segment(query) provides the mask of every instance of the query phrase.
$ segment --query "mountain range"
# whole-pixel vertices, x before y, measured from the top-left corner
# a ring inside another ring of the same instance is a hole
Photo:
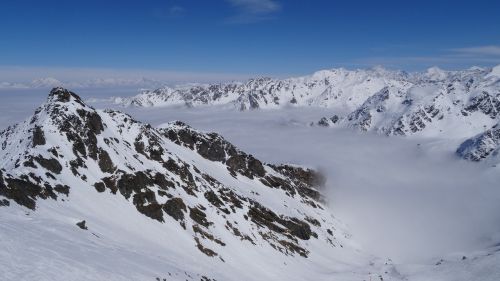
[[[434,67],[424,72],[409,73],[402,71],[394,71],[378,68],[363,70],[336,69],[319,71],[309,76],[285,79],[258,78],[242,83],[229,83],[159,88],[155,90],[146,90],[131,98],[116,99],[118,103],[124,106],[134,106],[145,107],[183,105],[191,107],[208,106],[224,106],[240,110],[275,109],[286,107],[322,107],[331,110],[331,115],[317,120],[311,120],[311,124],[327,127],[346,127],[365,132],[370,131],[389,136],[411,136],[448,138],[464,141],[456,153],[466,159],[476,161],[486,159],[498,154],[500,138],[494,132],[497,124],[500,120],[500,65],[493,68],[473,67],[465,70],[447,71]],[[476,151],[475,156],[471,156],[472,151]]]

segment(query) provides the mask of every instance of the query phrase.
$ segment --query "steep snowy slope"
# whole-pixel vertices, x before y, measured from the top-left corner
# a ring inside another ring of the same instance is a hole
[[[47,101],[25,122],[12,126],[0,133],[0,185],[1,225],[6,227],[0,234],[3,251],[0,255],[1,279],[69,280],[73,274],[88,273],[87,280],[153,280],[157,277],[178,280],[235,280],[254,280],[273,279],[304,280],[314,274],[315,279],[326,279],[333,270],[345,279],[359,279],[365,272],[352,273],[351,266],[366,263],[367,259],[361,258],[343,227],[330,213],[324,203],[320,191],[324,178],[313,170],[291,165],[268,165],[241,151],[218,135],[201,133],[180,122],[175,122],[160,129],[133,120],[130,116],[112,110],[100,111],[86,105],[77,95],[62,88],[54,88]]]
[[[457,150],[457,154],[463,158],[468,160],[475,161],[480,161],[486,159],[498,158],[498,151],[500,148],[500,128],[498,124],[482,133],[468,139],[461,144]],[[496,162],[500,162],[500,159],[496,159]]]

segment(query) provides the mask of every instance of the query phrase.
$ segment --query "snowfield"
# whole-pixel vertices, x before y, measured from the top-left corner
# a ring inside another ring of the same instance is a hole
[[[274,109],[242,112],[222,104],[205,107],[120,107],[111,96],[124,96],[123,92],[110,92],[97,96],[95,91],[83,94],[84,99],[94,97],[89,104],[98,109],[113,107],[129,114],[136,120],[150,124],[155,128],[170,128],[173,120],[180,120],[203,132],[216,132],[240,149],[267,163],[291,163],[314,168],[322,172],[327,178],[324,194],[329,206],[321,215],[332,214],[336,237],[342,242],[333,248],[312,239],[305,243],[310,252],[307,258],[296,255],[284,255],[260,240],[257,246],[241,241],[221,228],[214,234],[228,245],[224,247],[211,242],[206,245],[220,254],[224,261],[200,253],[191,235],[186,235],[179,223],[171,219],[160,223],[138,212],[131,202],[107,191],[102,194],[80,182],[72,187],[68,197],[60,196],[58,200],[38,200],[35,212],[11,202],[9,207],[0,207],[0,280],[158,280],[206,280],[326,280],[500,280],[500,191],[498,187],[500,171],[494,162],[470,162],[462,159],[454,152],[468,136],[425,134],[404,137],[379,135],[376,131],[364,133],[337,125],[327,129],[309,124],[333,113],[330,107],[299,107],[287,106]],[[3,92],[1,129],[26,119],[46,98],[46,91]],[[170,151],[181,159],[189,159],[201,170],[215,177],[224,184],[241,190],[245,196],[255,196],[249,191],[257,185],[239,176],[237,181],[216,164],[203,158],[185,147],[173,144],[168,145]],[[282,204],[287,197],[259,189],[263,195],[258,200],[278,212],[295,212]],[[349,108],[339,107],[338,113],[347,114],[365,102],[364,97]],[[98,179],[101,174],[97,165],[89,164],[91,177]],[[426,99],[425,92],[412,92],[413,100]],[[16,164],[2,158],[2,168],[12,168]],[[85,218],[88,230],[79,229],[75,224]],[[121,156],[109,153],[117,166]],[[443,75],[438,69],[428,73],[434,77]],[[215,212],[207,214],[217,224],[218,217]],[[241,220],[242,228],[251,227]]]

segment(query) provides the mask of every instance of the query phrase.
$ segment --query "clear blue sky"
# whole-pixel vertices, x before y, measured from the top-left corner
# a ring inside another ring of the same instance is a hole
[[[297,74],[308,73],[319,69],[337,67],[360,68],[378,65],[409,70],[417,70],[435,65],[451,69],[478,65],[489,66],[500,63],[500,1],[404,1],[376,1],[236,0],[212,0],[112,1],[72,0],[62,1],[40,0],[1,0],[0,5],[0,66],[76,67],[236,73]]]

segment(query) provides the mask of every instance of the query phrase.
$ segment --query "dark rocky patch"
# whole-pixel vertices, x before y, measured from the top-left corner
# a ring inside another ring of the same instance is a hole
[[[0,206],[6,206],[6,207],[10,206],[10,201],[6,199],[1,199],[0,202]]]
[[[35,127],[33,131],[33,147],[35,147],[39,145],[45,145],[46,143],[45,136],[43,131],[39,126],[35,126]]]
[[[156,202],[153,202],[146,205],[136,205],[137,210],[141,213],[147,216],[160,222],[164,222],[162,209],[162,205],[161,205]]]
[[[253,222],[262,227],[265,227],[274,232],[279,233],[286,235],[291,235],[303,240],[309,240],[311,236],[312,232],[310,228],[309,224],[300,220],[296,218],[289,218],[283,217],[278,215],[272,211],[255,202],[248,212],[248,216]]]
[[[213,257],[218,255],[217,253],[210,249],[203,246],[200,242],[198,237],[195,237],[196,245],[199,250],[206,255],[210,257]]]
[[[189,208],[190,210],[190,218],[197,223],[207,228],[209,226],[214,223],[208,221],[206,217],[207,217],[205,213],[198,207],[193,207],[195,208]]]
[[[80,97],[73,93],[63,88],[59,87],[52,89],[49,95],[49,98],[54,98],[55,101],[61,102],[65,103],[70,101],[72,96],[76,99],[81,101]]]
[[[96,182],[94,185],[95,189],[99,192],[100,192],[100,193],[105,191],[106,187],[104,183],[102,182]]]
[[[66,185],[57,184],[54,188],[55,191],[57,192],[65,195],[68,196],[69,194],[70,187]]]
[[[4,179],[2,174],[0,172],[0,195],[5,197],[14,201],[20,205],[28,208],[34,210],[36,206],[36,198],[39,197],[43,199],[50,197],[55,196],[51,190],[47,190],[43,187],[23,179],[5,178],[5,185],[4,183]]]
[[[38,167],[34,164],[33,157],[30,156],[27,160],[23,162],[23,165],[26,167],[36,168],[35,169]]]
[[[70,169],[72,171],[73,175],[77,176],[79,175],[78,170],[80,168],[85,168],[86,166],[84,163],[83,159],[79,157],[76,158],[76,159],[69,161]]]
[[[152,179],[148,175],[143,172],[139,171],[134,174],[123,174],[120,178],[117,183],[117,187],[121,194],[126,198],[130,198],[131,194],[134,192],[140,193],[142,189],[146,189],[148,186],[152,186],[154,183]]]
[[[304,219],[311,224],[318,227],[321,227],[321,225],[319,221],[318,220],[311,217],[305,217]]]
[[[285,248],[288,252],[285,252],[288,254],[293,253],[297,253],[301,256],[307,258],[309,253],[307,250],[295,244],[285,240],[279,240],[278,243]]]
[[[205,239],[211,240],[212,241],[222,246],[226,246],[226,244],[219,239],[214,236],[206,231],[200,228],[198,224],[197,226],[196,224],[192,226],[194,232],[198,234]]]
[[[480,111],[494,120],[499,114],[500,110],[500,94],[494,95],[486,91],[482,91],[481,94],[476,95],[475,97],[471,98],[468,104],[464,109],[465,111],[470,112]]]
[[[45,175],[49,178],[53,180],[56,180],[55,176],[48,172],[46,172]]]
[[[169,127],[161,130],[164,136],[165,136],[175,143],[197,151],[201,156],[209,160],[226,163],[230,171],[234,173],[240,173],[250,178],[257,176],[261,177],[266,173],[261,162],[250,155],[238,150],[235,146],[228,142],[222,137],[215,133],[202,134],[194,130],[186,124],[179,121],[173,123],[174,127]]]
[[[174,198],[167,200],[167,202],[163,205],[163,209],[166,213],[177,221],[181,221],[184,220],[184,212],[188,212],[186,206],[181,198]]]
[[[204,197],[213,205],[217,207],[220,207],[224,205],[224,204],[218,197],[214,191],[211,190],[204,193]]]
[[[160,189],[165,190],[169,189],[170,188],[175,188],[175,183],[167,179],[166,178],[163,174],[159,173],[156,173],[154,177],[154,182]]]
[[[33,158],[33,159],[44,168],[56,174],[60,174],[62,170],[62,167],[58,160],[53,158],[48,159],[44,158],[40,155],[37,156]]]
[[[117,190],[118,192],[118,188],[117,186],[115,177],[104,177],[106,178],[102,178],[103,183],[105,184],[108,189],[110,189],[113,194],[116,194]]]
[[[290,191],[293,195],[295,191],[304,197],[308,197],[317,201],[321,201],[321,193],[313,187],[320,187],[324,186],[326,179],[323,175],[313,170],[287,165],[282,165],[276,166],[270,165],[273,169],[287,177],[287,180],[280,179],[276,177],[269,176],[264,178],[267,181],[261,181],[265,184],[272,187],[279,187],[285,190]],[[293,186],[289,184],[290,180],[294,184]]]
[[[106,173],[113,173],[116,169],[116,168],[109,155],[105,150],[101,149],[99,149],[99,159],[98,164],[101,170],[102,171]]]
[[[89,111],[82,109],[78,109],[77,112],[82,119],[84,120],[85,124],[84,123],[85,128],[90,130],[94,135],[97,135],[101,133],[104,129],[101,118],[97,112],[93,111]]]
[[[88,227],[86,225],[86,221],[84,220],[82,221],[76,223],[76,224],[80,229],[84,230],[88,230]]]

